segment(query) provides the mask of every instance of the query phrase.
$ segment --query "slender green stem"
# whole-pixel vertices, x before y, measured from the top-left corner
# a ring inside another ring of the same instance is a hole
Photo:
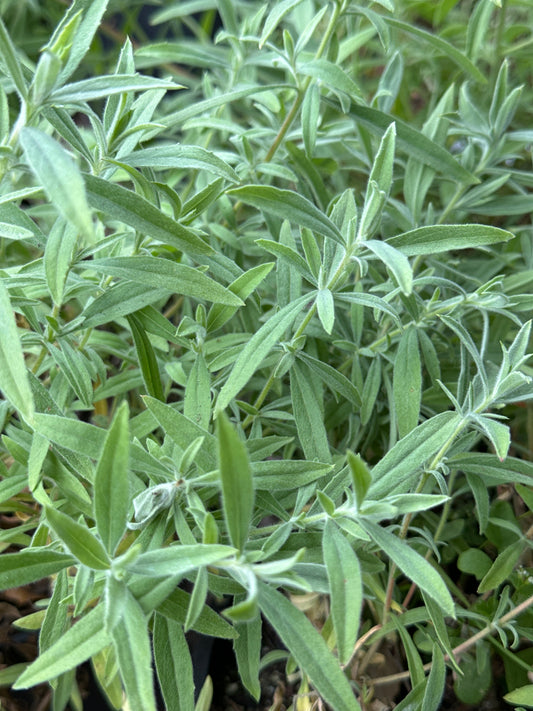
[[[483,639],[493,634],[497,629],[497,627],[502,627],[530,608],[533,604],[533,595],[497,620],[490,623],[467,640],[451,650],[455,660],[466,651]],[[410,672],[406,671],[400,673],[372,679],[372,685],[377,686],[406,680],[410,678]],[[430,670],[432,666],[431,662],[424,665],[424,671]],[[445,655],[445,661],[451,660],[449,655]]]
[[[276,152],[280,146],[294,120],[297,115],[313,77],[306,77],[297,95],[295,100],[264,159],[267,162],[271,161]],[[337,24],[338,19],[344,8],[344,2],[335,5],[326,30],[315,55],[315,60],[320,59],[326,50]]]

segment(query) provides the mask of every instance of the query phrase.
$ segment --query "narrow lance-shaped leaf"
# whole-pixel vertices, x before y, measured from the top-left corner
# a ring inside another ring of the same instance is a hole
[[[265,616],[272,625],[302,670],[306,673],[324,701],[337,711],[360,711],[360,707],[346,677],[332,655],[323,638],[301,611],[297,609],[285,596],[271,587],[260,582],[258,594],[259,605]]]
[[[33,396],[29,383],[23,352],[19,338],[14,314],[6,287],[0,281],[0,388],[5,396],[27,421],[32,421],[35,410]]]
[[[68,84],[54,91],[49,98],[50,103],[57,105],[80,102],[90,101],[108,96],[127,92],[142,91],[157,89],[165,89],[170,90],[183,88],[183,86],[172,82],[136,74],[130,75],[115,74],[95,77]]]
[[[76,69],[88,50],[108,4],[108,0],[75,0],[68,9],[62,24],[66,23],[81,10],[82,12],[82,17],[80,22],[76,29],[76,33],[69,52],[67,61],[61,73],[60,77],[62,84],[66,81]]]
[[[297,316],[311,299],[313,295],[304,295],[286,306],[268,320],[252,337],[245,346],[234,365],[229,377],[219,394],[217,402],[216,411],[222,411],[247,383],[271,349],[286,330],[290,327]]]
[[[82,233],[90,243],[94,239],[91,213],[88,205],[83,178],[77,165],[64,148],[54,139],[38,129],[26,127],[21,132],[20,141],[29,164],[53,204],[60,214]]]
[[[344,664],[350,660],[357,637],[360,620],[362,601],[362,583],[360,566],[357,557],[343,534],[332,520],[328,519],[324,528],[323,545],[323,551],[330,589],[330,607],[336,636],[338,653],[340,662]]]
[[[393,375],[393,393],[400,439],[415,428],[418,423],[420,411],[422,379],[420,355],[416,328],[408,328],[401,336],[394,364]]]
[[[141,149],[122,157],[122,161],[134,167],[150,167],[160,170],[171,169],[204,170],[234,183],[239,182],[239,178],[231,166],[212,152],[198,146],[190,146],[173,144],[157,146]]]
[[[336,92],[340,91],[346,94],[352,99],[358,101],[363,101],[363,95],[360,88],[353,80],[339,65],[324,58],[320,58],[309,61],[303,64],[298,67],[298,72],[319,80]]]
[[[160,400],[164,400],[164,394],[156,355],[148,336],[135,314],[130,314],[126,316],[132,332],[132,333],[138,360],[146,389],[148,394]]]
[[[27,95],[27,85],[23,73],[21,64],[18,59],[14,45],[4,24],[0,17],[0,58],[4,67],[0,65],[0,69],[5,69],[7,76],[11,78],[18,92],[22,99],[26,99]]]
[[[405,492],[426,462],[440,450],[447,445],[452,443],[454,435],[458,434],[465,423],[459,414],[449,411],[438,414],[424,422],[395,444],[383,458],[372,468],[372,483],[368,492],[368,497],[378,501],[380,497],[394,493]]]
[[[486,83],[486,77],[467,56],[447,41],[440,37],[409,23],[401,21],[395,18],[384,15],[382,19],[390,25],[415,36],[421,40],[426,42],[429,46],[444,54],[470,75],[477,81],[482,83]]]
[[[222,497],[223,509],[230,540],[235,547],[242,550],[246,542],[253,512],[254,496],[253,480],[249,461],[245,446],[224,413],[220,413],[217,418],[218,453],[219,467],[222,486]]]
[[[397,146],[421,163],[432,167],[441,174],[445,174],[467,184],[478,183],[478,179],[463,167],[448,151],[408,124],[401,121],[395,117],[396,130],[397,134],[396,141]],[[391,124],[392,116],[379,110],[352,103],[349,114],[354,120],[361,123],[374,134],[380,135],[384,133]],[[323,98],[324,102],[338,108],[338,103],[328,98]]]
[[[413,276],[412,269],[405,254],[390,245],[390,243],[377,240],[367,240],[363,245],[370,250],[381,260],[394,276],[400,288],[405,295],[409,295],[412,291],[412,286]]]
[[[253,620],[245,622],[239,622],[235,625],[238,636],[234,641],[234,650],[240,675],[242,682],[251,695],[258,701],[261,694],[261,690],[259,678],[259,672],[261,645],[261,639],[262,623],[260,615],[256,615]]]
[[[98,177],[85,174],[85,181],[87,196],[90,205],[96,209],[125,224],[160,241],[171,245],[190,254],[213,254],[213,249],[197,235],[192,231],[186,228],[159,210],[147,200],[139,195],[125,188]]]
[[[14,685],[14,689],[24,689],[48,681],[69,670],[75,668],[109,644],[110,640],[104,625],[104,605],[99,605],[74,625],[58,640],[35,660],[18,679]]]
[[[326,429],[324,425],[322,411],[315,389],[310,381],[309,372],[305,365],[298,363],[294,363],[290,372],[290,385],[294,416],[301,445],[307,459],[330,463],[331,457]]]
[[[28,548],[14,553],[3,553],[0,571],[0,589],[3,590],[16,587],[20,587],[27,584],[53,575],[75,563],[75,558],[69,554],[48,549],[32,548]]]
[[[193,668],[190,654],[183,630],[180,624],[157,613],[155,616],[153,638],[154,655],[157,674],[167,711],[194,711],[194,693]]]
[[[248,185],[243,187],[229,190],[228,194],[233,195],[243,202],[283,219],[287,219],[292,222],[308,228],[343,245],[343,238],[336,226],[325,214],[306,198],[293,191],[262,185]]]
[[[126,528],[127,516],[130,499],[128,473],[129,447],[128,418],[128,407],[125,401],[119,408],[107,434],[102,452],[97,467],[94,485],[94,506],[96,523],[99,534],[108,552],[112,555]]]
[[[455,617],[455,612],[453,600],[443,580],[435,568],[404,541],[377,524],[365,518],[361,523],[373,540],[407,576],[436,602],[446,614]]]
[[[132,256],[130,257],[116,257],[94,260],[86,264],[89,268],[107,274],[128,279],[135,282],[167,289],[174,293],[232,306],[240,306],[244,304],[241,299],[198,269],[169,260],[150,256]]]
[[[113,628],[111,634],[121,676],[128,700],[128,705],[131,711],[156,711],[156,703],[153,685],[150,641],[146,619],[139,604],[129,591],[124,602],[124,612]]]
[[[136,574],[154,577],[183,574],[205,565],[211,565],[234,554],[235,549],[228,546],[215,544],[198,544],[194,545],[174,545],[143,553],[127,567],[129,571]]]
[[[102,544],[90,531],[87,526],[82,525],[74,520],[69,516],[51,507],[46,507],[46,518],[50,525],[72,554],[83,564],[87,566],[98,570],[110,568],[110,560],[105,549]]]
[[[263,28],[259,43],[259,49],[261,49],[269,38],[285,15],[294,7],[299,4],[302,0],[283,0],[275,4],[266,19]]]
[[[434,254],[452,250],[474,248],[508,241],[514,237],[511,232],[487,225],[469,224],[462,225],[433,225],[421,227],[390,238],[387,243],[409,256]]]

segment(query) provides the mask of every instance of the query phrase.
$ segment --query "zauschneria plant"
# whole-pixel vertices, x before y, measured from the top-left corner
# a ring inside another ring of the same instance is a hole
[[[402,682],[388,706],[437,711],[444,693],[477,708],[491,687],[491,656],[502,658],[506,677],[490,692],[527,707],[532,631],[531,534],[533,495],[530,340],[533,274],[531,190],[531,9],[519,2],[432,3],[295,0],[149,4],[150,31],[145,33],[138,1],[125,10],[131,41],[117,29],[118,2],[74,0],[61,17],[62,5],[6,3],[0,28],[0,333],[1,507],[8,525],[1,533],[0,583],[3,590],[50,578],[50,597],[17,626],[40,629],[38,658],[0,669],[0,681],[19,690],[50,681],[54,711],[82,708],[74,670],[88,658],[111,709],[155,710],[154,673],[169,711],[210,708],[211,682],[195,691],[187,631],[232,640],[242,685],[259,702],[263,667],[282,659],[295,682],[294,710],[324,702],[336,711],[369,710],[387,682]],[[285,649],[262,654],[262,625],[274,627]],[[386,648],[398,672],[375,671],[376,653]],[[306,616],[300,603],[309,592],[328,600]]]

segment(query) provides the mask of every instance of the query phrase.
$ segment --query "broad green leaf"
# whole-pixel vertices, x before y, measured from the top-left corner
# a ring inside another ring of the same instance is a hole
[[[434,254],[453,250],[475,248],[502,242],[506,242],[514,237],[512,233],[502,229],[487,225],[466,224],[462,225],[434,225],[422,227],[401,234],[391,238],[387,243],[409,256]]]
[[[189,649],[181,625],[157,612],[154,619],[153,645],[157,676],[160,684],[167,711],[194,711],[194,693],[193,668]]]
[[[46,518],[51,527],[73,555],[83,564],[91,568],[99,570],[110,568],[110,560],[105,549],[102,544],[90,531],[88,527],[79,523],[69,516],[56,509],[47,506],[46,511]]]
[[[144,401],[150,411],[168,436],[184,451],[190,443],[199,437],[203,439],[202,446],[196,456],[196,461],[200,467],[206,471],[214,470],[217,465],[217,441],[214,435],[203,429],[197,424],[170,406],[150,397],[145,397]]]
[[[406,542],[379,525],[365,518],[360,521],[361,524],[381,550],[422,590],[426,592],[441,608],[448,615],[455,618],[455,612],[454,603],[449,591],[441,577],[434,567],[429,563]]]
[[[303,295],[298,299],[284,307],[268,320],[251,338],[241,352],[235,363],[228,379],[219,394],[216,407],[217,412],[223,411],[245,385],[260,366],[265,357],[283,334],[292,324],[297,316],[309,302],[311,295]]]
[[[235,549],[225,545],[210,545],[199,544],[195,545],[174,545],[143,553],[127,567],[131,573],[155,577],[169,575],[184,574],[204,565],[212,565],[234,554]]]
[[[300,443],[307,459],[330,463],[331,455],[326,430],[323,419],[322,408],[316,394],[316,390],[310,381],[309,372],[305,365],[295,362],[290,372],[290,385],[293,410]]]
[[[155,352],[146,332],[139,321],[135,314],[128,314],[127,319],[132,333],[138,360],[146,389],[149,395],[159,400],[163,401],[164,397],[159,368]]]
[[[117,545],[125,531],[130,500],[128,471],[129,449],[128,416],[128,407],[125,401],[119,408],[107,433],[103,449],[97,467],[94,485],[94,507],[97,530],[109,554],[113,554]]]
[[[407,258],[403,252],[391,246],[389,242],[385,242],[376,240],[366,240],[363,245],[371,250],[385,265],[394,276],[400,288],[405,295],[409,295],[412,291],[412,284],[413,276],[412,269]]]
[[[222,498],[223,510],[227,528],[231,542],[241,552],[247,540],[253,512],[254,500],[254,492],[253,479],[247,452],[245,446],[232,425],[224,413],[220,413],[217,418],[218,456],[219,468],[222,487]]]
[[[496,588],[508,579],[524,550],[524,541],[518,540],[508,546],[499,554],[486,574],[481,581],[478,587],[478,593],[482,594],[490,591]]]
[[[65,85],[53,91],[47,101],[59,106],[74,103],[89,101],[127,92],[144,91],[154,89],[163,89],[170,90],[183,88],[183,86],[168,81],[135,74],[131,75],[112,74],[94,77]]]
[[[304,672],[325,702],[337,711],[360,711],[360,707],[346,677],[335,660],[322,637],[301,611],[297,610],[286,597],[274,589],[260,582],[258,594],[259,605],[263,613],[293,656],[296,662]]]
[[[106,434],[104,430],[88,423],[54,414],[35,413],[34,420],[34,426],[35,430],[52,441],[71,451],[88,456],[95,459],[99,459],[104,443]]]
[[[75,668],[109,644],[110,640],[104,626],[104,605],[99,605],[78,621],[53,644],[36,659],[17,680],[13,688],[22,689],[48,681],[71,669]]]
[[[511,691],[503,697],[506,702],[513,705],[525,706],[529,708],[533,708],[533,684],[527,684]]]
[[[129,257],[113,257],[94,260],[87,264],[91,269],[135,282],[158,288],[164,288],[174,293],[232,306],[239,306],[243,304],[242,300],[198,269],[166,259],[149,256],[133,256]]]
[[[112,629],[111,634],[121,676],[131,711],[156,711],[156,702],[153,685],[152,672],[152,656],[147,621],[138,603],[129,591],[125,598],[123,614]]]
[[[149,167],[159,170],[173,169],[196,170],[204,170],[234,183],[239,182],[239,178],[231,166],[212,152],[197,146],[190,146],[178,144],[162,145],[141,149],[122,157],[122,161],[134,167]]]
[[[413,24],[401,21],[384,14],[383,19],[390,25],[415,36],[440,53],[444,54],[477,81],[485,84],[487,80],[485,76],[467,56],[450,43],[442,38],[418,27]]]
[[[400,339],[396,356],[394,361],[393,378],[393,390],[399,435],[401,439],[414,429],[418,423],[420,412],[422,381],[421,365],[417,331],[413,326],[404,331]]]
[[[352,655],[359,627],[363,597],[361,571],[357,557],[343,534],[332,520],[328,519],[324,528],[323,545],[324,562],[326,566],[330,591],[330,607],[336,638],[339,659],[342,664],[346,664]]]
[[[361,123],[374,134],[382,135],[394,120],[396,127],[396,145],[416,160],[426,165],[433,167],[437,172],[453,178],[460,182],[468,184],[479,183],[478,179],[463,167],[448,151],[408,124],[390,115],[372,108],[352,103],[349,114],[354,120]],[[336,107],[339,106],[335,102],[329,99],[324,99],[325,102]]]
[[[264,185],[249,185],[229,190],[227,194],[234,196],[243,202],[267,213],[310,229],[329,238],[343,245],[343,238],[336,226],[325,214],[306,198],[291,190],[286,190]]]
[[[0,569],[0,589],[4,590],[10,588],[21,587],[27,584],[53,575],[75,563],[75,558],[69,554],[45,548],[27,548],[15,553],[3,553]]]
[[[10,402],[28,422],[32,422],[35,408],[32,391],[30,387],[23,353],[18,334],[15,317],[6,287],[0,281],[0,388]]]
[[[348,95],[352,100],[363,101],[363,96],[360,88],[346,72],[338,65],[324,58],[314,59],[298,66],[298,72],[305,75],[319,80],[335,92],[339,91]]]
[[[261,690],[259,678],[259,670],[261,646],[261,639],[262,623],[260,615],[256,615],[252,621],[236,623],[235,628],[238,636],[233,643],[235,655],[241,680],[243,684],[257,702],[261,695]]]
[[[13,82],[21,98],[25,101],[28,91],[27,84],[25,80],[21,64],[17,56],[16,49],[6,28],[0,17],[0,70],[8,76]]]
[[[44,188],[45,192],[60,214],[85,236],[87,242],[92,242],[94,238],[92,218],[88,203],[82,174],[74,161],[64,148],[54,139],[38,129],[26,127],[21,130],[20,141],[31,169]]]
[[[456,434],[460,432],[465,424],[460,415],[450,411],[445,411],[434,416],[417,427],[394,445],[372,470],[372,483],[368,492],[368,497],[377,500],[386,495],[406,490],[424,465],[429,463],[431,458],[444,447],[450,446]]]
[[[458,569],[470,575],[474,575],[477,580],[483,579],[492,565],[492,562],[489,556],[481,550],[474,548],[469,548],[458,555],[457,564]]]
[[[169,244],[187,253],[208,255],[213,253],[213,249],[194,232],[186,228],[159,210],[147,200],[134,192],[123,187],[92,175],[84,174],[87,198],[92,207],[121,222],[165,244]]]

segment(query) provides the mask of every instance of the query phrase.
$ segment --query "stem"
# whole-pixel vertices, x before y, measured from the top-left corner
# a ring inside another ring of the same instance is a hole
[[[288,113],[271,146],[265,157],[265,162],[270,162],[283,141],[299,110],[313,77],[308,76],[304,81],[291,108]],[[339,17],[344,8],[344,2],[335,5],[335,6],[324,35],[315,55],[314,59],[316,60],[321,58],[327,47],[334,31]]]
[[[470,638],[451,650],[455,660],[456,658],[483,639],[493,634],[497,626],[503,626],[530,608],[533,604],[533,595],[504,615],[498,620],[489,624]],[[374,686],[387,684],[394,682],[408,680],[410,677],[410,672],[406,671],[400,673],[377,678],[371,681]],[[432,665],[431,661],[423,666],[425,671],[431,670]],[[449,662],[450,656],[445,654],[444,660]]]

